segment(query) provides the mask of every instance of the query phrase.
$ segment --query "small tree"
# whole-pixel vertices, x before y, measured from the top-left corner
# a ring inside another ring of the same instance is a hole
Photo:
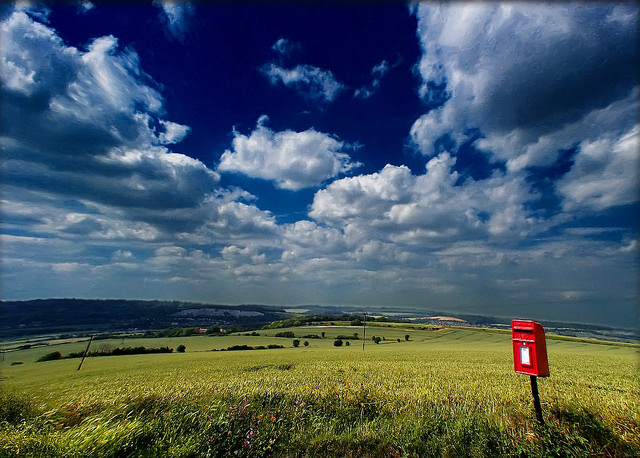
[[[186,350],[186,346],[182,344],[181,344],[176,347],[177,352],[184,353]]]
[[[345,342],[345,346],[350,346],[350,342],[348,340],[346,341]]]
[[[300,343],[300,340],[298,339],[294,339],[293,342],[293,347],[299,347]]]
[[[321,333],[322,338],[325,338],[325,333],[323,330]]]
[[[409,341],[410,339],[410,335],[408,334],[404,336],[405,340],[405,341]]]
[[[343,341],[340,339],[336,339],[333,344],[334,346],[339,347],[343,345]]]
[[[304,344],[305,347],[309,346],[309,342],[305,340],[303,344]]]

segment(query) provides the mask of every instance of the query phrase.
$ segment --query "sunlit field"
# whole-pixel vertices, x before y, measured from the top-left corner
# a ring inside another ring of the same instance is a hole
[[[151,339],[115,339],[95,341],[92,348],[141,345],[152,347],[186,345],[186,353],[98,357],[87,358],[81,371],[77,371],[79,358],[35,363],[40,356],[55,350],[65,354],[84,350],[86,342],[68,343],[7,353],[2,363],[0,449],[3,455],[38,456],[208,456],[243,455],[376,456],[547,455],[552,454],[629,456],[640,455],[640,371],[637,346],[547,339],[551,377],[538,380],[546,426],[538,425],[532,407],[529,377],[513,373],[510,333],[468,329],[417,329],[369,326],[363,352],[362,328],[335,326],[261,330],[259,336],[238,335]],[[216,351],[237,345],[264,346],[275,343],[287,348],[237,351]],[[334,347],[334,336],[358,334],[359,340],[349,340],[350,346]],[[273,337],[281,331],[292,331],[301,344],[294,348],[292,338]],[[385,339],[376,344],[370,339],[375,335]],[[303,337],[324,332],[325,338]]]

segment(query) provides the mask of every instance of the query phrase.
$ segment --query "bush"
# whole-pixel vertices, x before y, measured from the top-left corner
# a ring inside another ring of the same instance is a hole
[[[405,340],[405,341],[409,341],[410,339],[410,335],[408,334],[404,336]]]
[[[304,346],[306,347],[309,346],[309,342],[305,340],[304,342]]]
[[[247,345],[235,345],[231,346],[226,348],[227,349],[222,349],[222,351],[239,351],[250,350],[254,350],[254,347]]]
[[[182,344],[181,344],[176,347],[177,352],[184,353],[186,350],[186,346]]]
[[[285,331],[283,332],[279,332],[275,334],[275,337],[294,338],[295,338],[295,336],[294,332],[290,331]]]
[[[63,355],[59,351],[56,351],[49,353],[39,358],[36,362],[41,362],[62,359]]]
[[[353,335],[339,335],[335,338],[343,340],[350,340],[348,339],[355,340],[359,340],[359,338],[358,333],[354,333]]]
[[[333,345],[337,347],[339,347],[343,345],[343,341],[340,339],[336,339],[335,341],[334,339]]]
[[[299,347],[300,343],[300,340],[298,339],[294,339],[293,342],[293,347]]]

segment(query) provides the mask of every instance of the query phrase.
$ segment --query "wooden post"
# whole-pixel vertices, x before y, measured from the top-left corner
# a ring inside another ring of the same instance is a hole
[[[364,312],[363,315],[364,319],[363,320],[363,343],[362,347],[363,353],[365,349],[366,333],[366,312]]]
[[[92,342],[94,337],[94,335],[91,335],[91,337],[89,341],[86,349],[83,356],[81,361],[77,369],[77,371],[81,370],[82,367],[85,359],[87,356]]]
[[[544,422],[540,400],[538,389],[537,381],[537,377],[532,375],[530,377],[532,394],[533,398],[536,415],[537,419],[541,425],[544,425]]]

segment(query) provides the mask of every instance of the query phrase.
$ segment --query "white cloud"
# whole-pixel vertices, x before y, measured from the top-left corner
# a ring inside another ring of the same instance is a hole
[[[49,241],[76,240],[78,247],[109,247],[107,251],[122,253],[114,258],[79,254],[79,263],[123,263],[125,252],[133,252],[132,246],[178,241],[188,244],[207,244],[255,237],[258,241],[273,238],[275,223],[271,215],[241,201],[251,201],[252,195],[239,190],[220,191],[219,175],[199,161],[183,154],[172,153],[165,145],[181,141],[189,131],[188,127],[161,118],[163,99],[152,79],[142,71],[138,57],[133,50],[120,51],[116,38],[109,36],[96,39],[84,51],[65,45],[54,30],[21,12],[15,12],[2,21],[3,49],[1,68],[3,111],[6,116],[2,141],[3,211],[3,229],[36,234]]]
[[[280,55],[286,57],[290,55],[293,51],[299,47],[299,45],[287,39],[283,38],[279,38],[271,48]]]
[[[162,9],[164,21],[171,36],[181,41],[184,39],[187,29],[187,20],[194,12],[194,8],[189,2],[172,0],[154,0],[153,4]]]
[[[348,172],[360,165],[351,161],[348,154],[341,152],[348,147],[345,143],[327,134],[310,129],[302,132],[289,131],[275,132],[265,126],[267,116],[261,116],[255,129],[248,137],[236,132],[233,142],[233,151],[224,151],[217,169],[222,172],[240,172],[249,176],[274,181],[279,188],[297,191],[304,188],[319,186],[326,180]]]
[[[189,126],[182,125],[169,121],[164,120],[160,120],[160,123],[165,130],[164,132],[160,133],[159,138],[160,143],[165,144],[173,144],[178,143],[184,139],[188,134],[190,130]]]
[[[78,8],[81,14],[82,13],[86,13],[91,10],[95,8],[95,5],[91,2],[87,0],[83,0],[78,3]]]
[[[640,162],[638,154],[640,150],[640,125],[636,125],[633,129],[626,133],[622,137],[602,138],[593,141],[585,140],[579,145],[580,151],[576,157],[574,167],[558,181],[558,189],[565,199],[563,203],[565,210],[600,210],[610,207],[638,201],[638,182],[637,173],[640,168]]]
[[[199,201],[218,187],[219,176],[199,161],[186,156],[172,153],[161,145],[180,141],[188,132],[188,127],[159,118],[163,101],[161,95],[149,85],[154,83],[140,68],[138,56],[131,49],[120,53],[116,38],[109,36],[95,39],[85,52],[65,45],[53,29],[34,21],[22,12],[15,12],[1,24],[5,51],[2,57],[3,106],[8,134],[3,139],[3,171],[6,185],[36,188],[47,192],[73,195],[107,205],[116,205],[130,208],[143,207],[151,208],[197,206]],[[160,133],[152,127],[154,119],[163,128]]]
[[[291,69],[287,69],[273,63],[264,66],[261,70],[269,79],[272,85],[276,85],[281,83],[303,95],[315,100],[319,100],[327,102],[332,102],[344,88],[344,85],[336,80],[332,72],[328,70],[324,70],[310,65],[298,65]]]
[[[418,119],[411,128],[411,136],[424,155],[431,156],[438,154],[438,139],[447,135],[454,143],[453,152],[478,128],[483,136],[475,144],[494,161],[505,161],[509,175],[519,176],[532,167],[553,167],[564,151],[580,144],[619,144],[634,126],[638,109],[637,88],[637,50],[629,44],[637,41],[637,29],[629,19],[638,17],[637,5],[584,4],[569,7],[546,4],[476,4],[458,3],[435,5],[419,4],[414,10],[419,22],[418,31],[424,53],[418,67],[423,80],[421,95],[435,107]],[[615,167],[604,160],[598,162],[599,172],[584,174],[574,170],[571,175],[595,182],[583,183],[582,192],[576,186],[573,196],[563,184],[561,196],[569,199],[563,208],[575,209],[580,194],[604,193],[597,203],[591,198],[589,204],[592,209],[630,202],[628,190],[635,181],[636,169],[620,167],[621,162],[631,165],[627,156],[617,156]],[[610,187],[597,182],[597,174],[614,168],[623,175]],[[585,155],[589,149],[580,146],[575,158],[575,167],[590,160]]]
[[[480,181],[469,180],[461,184],[457,183],[458,175],[453,169],[456,159],[444,153],[428,161],[426,174],[415,176],[407,167],[387,165],[380,172],[337,180],[315,194],[310,214],[317,221],[337,227],[344,227],[347,235],[359,241],[375,239],[395,243],[401,246],[420,246],[430,250],[439,243],[455,240],[473,240],[499,237],[502,241],[545,230],[548,225],[530,217],[525,204],[533,198],[523,180],[514,180],[498,174],[488,179]]]
[[[375,66],[371,70],[371,74],[373,78],[371,82],[354,91],[354,97],[367,99],[374,95],[380,87],[382,79],[387,72],[401,63],[399,59],[394,65],[389,64],[385,59]]]

